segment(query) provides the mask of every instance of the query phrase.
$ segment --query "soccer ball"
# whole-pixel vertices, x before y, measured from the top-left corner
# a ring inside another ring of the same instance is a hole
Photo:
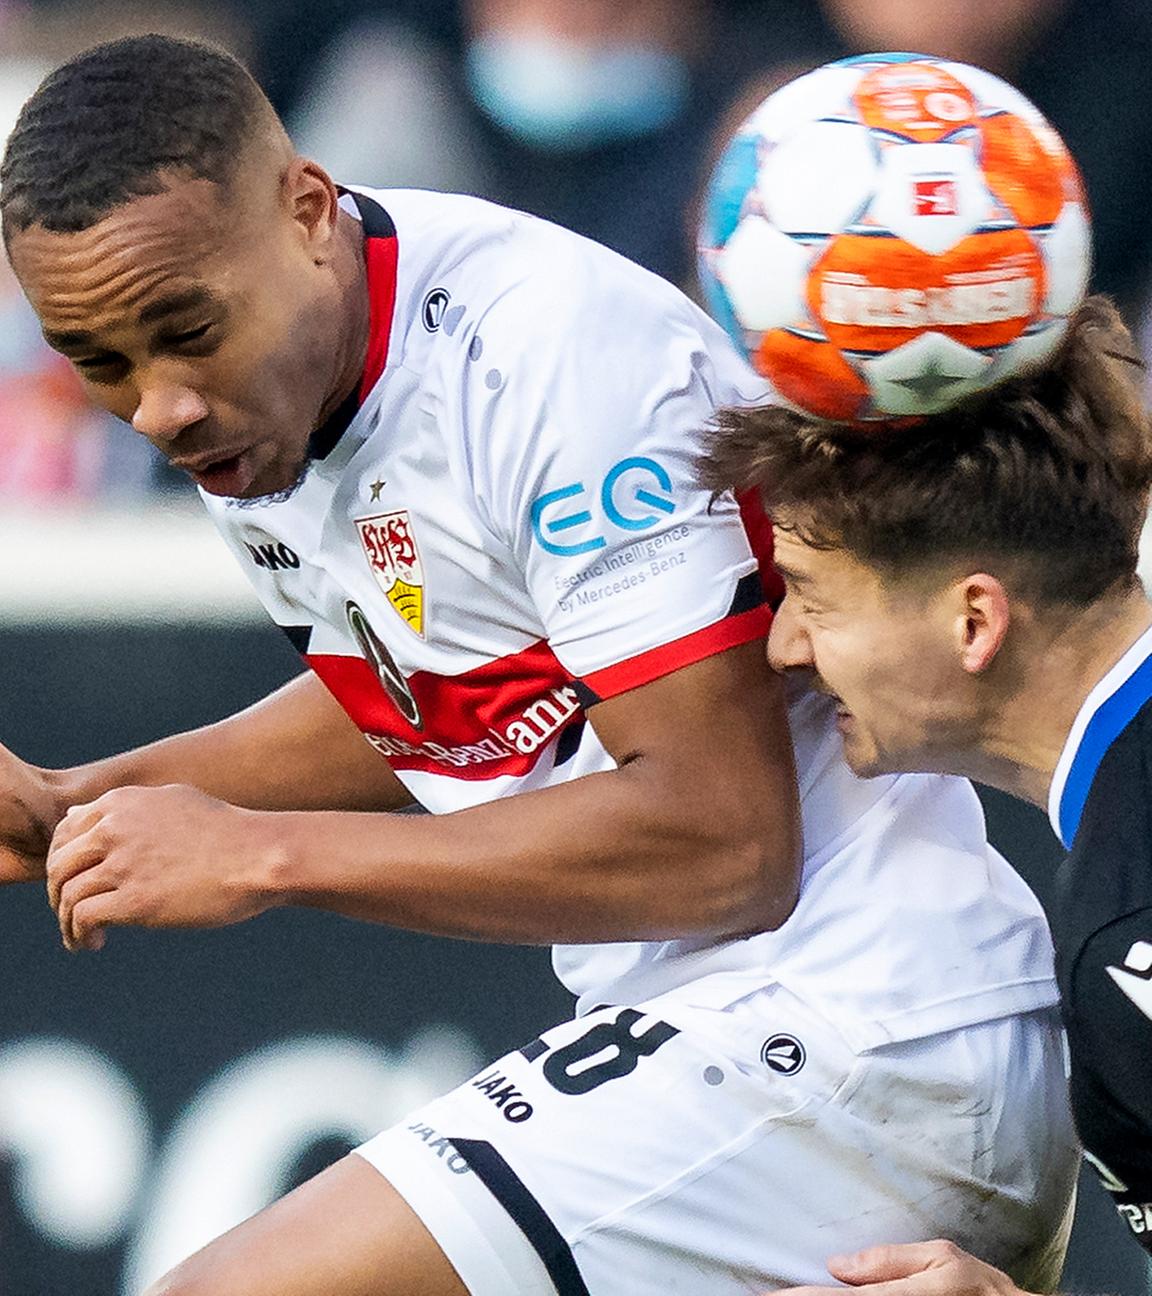
[[[1086,289],[1090,265],[1090,228],[1082,183],[1064,143],[1032,104],[1004,81],[972,66],[921,55],[879,54],[844,59],[804,75],[770,96],[742,125],[717,164],[707,192],[700,243],[700,275],[711,311],[785,402],[820,418],[857,423],[929,414],[1042,362],[1056,347]]]

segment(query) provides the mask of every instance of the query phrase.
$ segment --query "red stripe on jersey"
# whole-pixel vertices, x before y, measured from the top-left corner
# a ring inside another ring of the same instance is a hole
[[[364,402],[386,367],[394,313],[397,284],[398,242],[394,234],[390,237],[367,237],[364,242],[370,308],[368,349],[359,394],[360,403]]]
[[[356,724],[395,769],[420,771],[469,780],[528,775],[557,736],[584,715],[570,676],[544,640],[521,651],[453,677],[420,671],[406,678],[406,686],[420,714],[419,729],[401,714],[375,670],[361,657],[307,653],[306,660]]]
[[[587,675],[582,682],[603,700],[642,686],[675,671],[737,646],[765,637],[771,624],[771,611],[766,603],[746,611],[726,618],[709,626],[625,661]]]
[[[773,563],[774,549],[774,540],[771,521],[766,514],[761,496],[757,490],[749,490],[737,496],[743,525],[751,547],[759,563],[761,580],[766,598],[773,608],[777,607],[784,598],[784,584]]]

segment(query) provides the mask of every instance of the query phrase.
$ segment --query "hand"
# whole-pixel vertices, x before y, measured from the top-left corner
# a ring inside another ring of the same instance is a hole
[[[34,880],[45,876],[45,863],[50,841],[64,810],[47,773],[23,762],[6,749],[0,746],[0,884]]]
[[[1028,1296],[1004,1273],[962,1251],[953,1242],[938,1241],[874,1247],[850,1256],[834,1257],[827,1262],[830,1274],[842,1283],[867,1290],[869,1296]],[[844,1287],[803,1286],[779,1292],[775,1296],[844,1296]]]
[[[102,948],[108,926],[137,925],[148,927],[216,927],[238,922],[260,913],[271,904],[271,893],[257,882],[261,867],[273,861],[275,851],[261,845],[260,827],[270,816],[233,807],[188,786],[115,788],[88,805],[73,807],[62,819],[52,839],[47,861],[48,897],[57,912],[63,941],[69,950]]]

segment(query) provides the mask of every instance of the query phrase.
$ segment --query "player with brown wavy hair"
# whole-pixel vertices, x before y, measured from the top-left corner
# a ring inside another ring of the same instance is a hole
[[[808,673],[836,702],[846,758],[860,776],[915,770],[960,773],[1044,807],[1069,853],[1058,878],[1052,921],[1072,1064],[1072,1105],[1087,1153],[1137,1239],[1152,1251],[1152,888],[1152,606],[1137,576],[1138,547],[1152,481],[1152,422],[1143,402],[1143,363],[1114,306],[1097,296],[1080,308],[1058,355],[1042,369],[920,423],[865,433],[778,408],[731,410],[719,417],[702,471],[711,488],[758,486],[775,526],[777,564],[788,589],[769,638],[770,660],[779,671]],[[883,1296],[1016,1291],[1005,1276],[943,1242],[877,1249],[831,1263],[833,1276],[852,1285],[882,1284]]]

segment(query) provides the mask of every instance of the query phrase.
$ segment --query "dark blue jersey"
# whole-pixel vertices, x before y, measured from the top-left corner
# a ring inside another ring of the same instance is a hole
[[[1070,1043],[1072,1104],[1077,1126],[1089,1157],[1138,1240],[1152,1252],[1152,634],[1145,634],[1090,695],[1073,729],[1054,779],[1050,808],[1054,825],[1071,852],[1059,873],[1051,915],[1064,1017]]]

